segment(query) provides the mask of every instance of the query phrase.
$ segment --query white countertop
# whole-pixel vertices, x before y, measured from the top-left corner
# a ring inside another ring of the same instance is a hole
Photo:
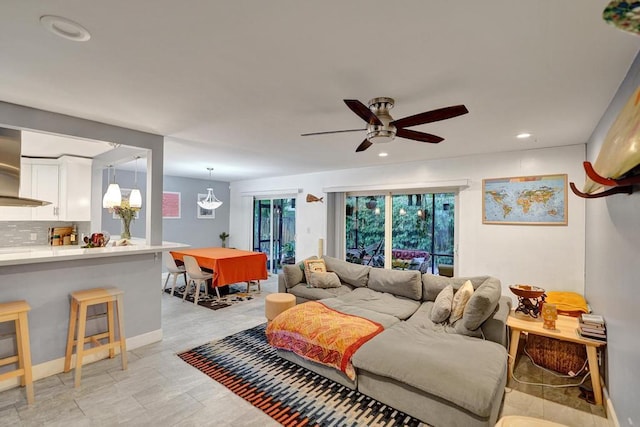
[[[32,246],[10,247],[0,248],[0,266],[75,260],[103,257],[124,256],[131,254],[136,254],[153,253],[188,247],[186,244],[163,241],[161,245],[147,245],[145,239],[131,239],[131,245],[125,246],[113,246],[113,239],[107,247],[95,248],[83,248],[79,245],[53,246],[44,245],[42,246]]]

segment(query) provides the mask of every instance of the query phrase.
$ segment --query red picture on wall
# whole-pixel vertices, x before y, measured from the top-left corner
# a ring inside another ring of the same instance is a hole
[[[181,211],[180,206],[181,196],[180,198],[181,193],[177,192],[163,192],[162,206],[162,210],[163,218],[173,219],[177,219],[181,218]]]

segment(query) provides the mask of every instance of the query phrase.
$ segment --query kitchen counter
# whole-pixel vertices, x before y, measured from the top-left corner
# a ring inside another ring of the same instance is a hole
[[[83,248],[79,245],[49,246],[50,245],[12,247],[0,248],[0,266],[66,261],[81,259],[121,256],[131,254],[140,254],[161,252],[181,248],[190,247],[184,244],[171,242],[163,242],[162,245],[147,245],[144,239],[132,239],[133,244],[126,246],[113,246],[113,240],[109,242],[108,246],[97,248]]]
[[[162,339],[162,319],[161,310],[163,274],[163,252],[189,247],[180,243],[164,242],[159,245],[147,245],[145,240],[133,239],[131,246],[109,246],[102,248],[83,248],[79,246],[44,246],[0,248],[0,302],[26,300],[31,307],[28,317],[29,321],[32,360],[34,367],[34,380],[59,373],[63,370],[70,310],[69,297],[71,292],[99,287],[116,286],[124,291],[124,312],[127,347],[130,350]],[[98,316],[87,323],[87,334],[106,330],[106,318]],[[12,340],[1,340],[0,345],[0,354],[12,354]],[[0,382],[0,390],[16,386],[20,379],[13,378]],[[108,356],[96,353],[94,360]]]

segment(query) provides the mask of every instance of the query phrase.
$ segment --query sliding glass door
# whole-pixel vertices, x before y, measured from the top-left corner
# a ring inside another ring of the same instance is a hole
[[[254,199],[253,244],[253,250],[267,254],[267,267],[270,272],[277,273],[281,268],[282,264],[295,264],[295,199],[270,198],[270,199]]]
[[[454,253],[454,213],[455,193],[401,193],[381,194],[347,194],[345,202],[345,244],[346,260],[355,263],[388,268],[418,270],[438,274],[438,264],[453,265]]]

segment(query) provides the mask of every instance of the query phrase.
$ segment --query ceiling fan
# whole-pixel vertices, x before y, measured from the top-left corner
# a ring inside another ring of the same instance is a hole
[[[319,132],[302,134],[301,136],[307,136],[360,131],[366,130],[367,136],[356,149],[357,153],[365,150],[375,143],[383,143],[392,141],[396,136],[421,142],[438,143],[445,139],[432,134],[411,130],[405,128],[419,125],[452,118],[469,112],[464,105],[458,105],[441,108],[394,120],[388,112],[394,105],[394,99],[387,97],[378,97],[370,100],[367,106],[358,100],[350,99],[344,99],[345,103],[354,113],[367,122],[367,129],[357,129]]]

